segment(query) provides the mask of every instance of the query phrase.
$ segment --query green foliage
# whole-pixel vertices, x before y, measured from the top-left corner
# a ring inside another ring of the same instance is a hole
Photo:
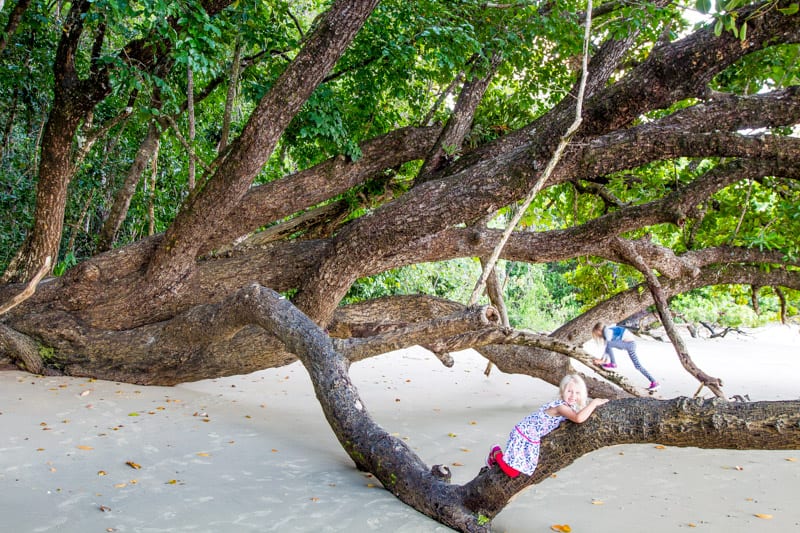
[[[77,264],[77,260],[72,252],[68,252],[62,260],[56,264],[53,270],[53,274],[56,276],[60,276],[64,274],[68,269]]]
[[[582,312],[613,295],[637,285],[641,282],[641,274],[631,267],[593,258],[582,258],[577,260],[575,268],[571,271],[565,273],[565,278],[568,283],[580,288],[580,292],[575,296]]]
[[[696,229],[698,244],[703,246],[727,244],[781,252],[788,258],[797,257],[800,252],[800,244],[794,237],[800,229],[800,211],[798,207],[799,194],[792,185],[778,178],[771,178],[758,182],[743,182],[735,184],[722,190],[713,196],[708,213]]]
[[[508,263],[506,267],[506,281],[505,297],[509,321],[512,327],[537,331],[550,331],[578,315],[578,305],[576,295],[576,289],[567,282],[564,275],[572,267],[570,263],[546,265],[532,265],[524,263]]]
[[[572,267],[568,264],[540,265],[500,261],[497,268],[502,273],[501,282],[504,286],[504,298],[510,322],[513,327],[544,331],[549,331],[578,314],[574,288],[565,281],[563,274]],[[392,295],[429,294],[467,304],[481,272],[481,266],[477,260],[461,259],[444,262],[419,264],[386,272],[369,278],[358,280],[353,286],[343,302],[345,304]],[[489,303],[484,295],[482,303]]]
[[[17,153],[13,153],[2,159],[2,170],[0,170],[0,229],[0,273],[4,270],[16,251],[23,243],[27,230],[33,224],[33,214],[35,195],[35,181],[28,168],[28,161],[21,160]],[[19,143],[26,143],[25,139],[20,139]]]
[[[296,147],[292,152],[293,158],[303,166],[308,166],[338,154],[344,154],[352,160],[360,159],[361,151],[348,128],[346,117],[348,110],[344,101],[331,86],[325,85],[315,92],[287,130],[283,142],[288,146]]]
[[[743,42],[747,40],[748,23],[767,11],[775,9],[788,17],[797,13],[800,8],[800,3],[794,2],[785,7],[779,7],[779,0],[772,0],[755,3],[748,0],[716,0],[712,4],[712,0],[695,0],[695,7],[698,12],[712,16],[714,21],[714,34],[719,37],[724,32],[730,32]],[[747,12],[741,9],[754,5],[758,7]]]
[[[773,290],[766,288],[759,291],[759,313],[757,314],[751,305],[752,288],[743,286],[726,286],[724,287],[705,287],[675,296],[670,302],[671,309],[681,320],[692,323],[706,322],[728,327],[755,327],[779,320],[780,307],[778,299]],[[797,315],[796,307],[790,307],[787,311],[790,316]]]
[[[467,258],[443,262],[418,264],[385,272],[371,277],[358,280],[350,290],[342,303],[346,304],[391,295],[403,295],[424,293],[464,303],[468,302],[475,284],[480,274],[480,262]]]

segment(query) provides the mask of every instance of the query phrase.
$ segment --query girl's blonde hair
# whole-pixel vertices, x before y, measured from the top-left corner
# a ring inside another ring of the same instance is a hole
[[[579,410],[586,406],[588,393],[586,384],[582,377],[577,374],[567,374],[562,379],[559,386],[560,396],[563,400],[565,388],[571,383],[573,383],[578,387],[579,393],[579,405],[575,406]]]

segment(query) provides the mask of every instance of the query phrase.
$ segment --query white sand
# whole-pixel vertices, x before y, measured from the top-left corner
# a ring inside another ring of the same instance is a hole
[[[427,532],[449,530],[403,505],[366,474],[356,471],[323,418],[305,370],[297,363],[281,369],[172,387],[147,387],[60,377],[38,377],[19,372],[0,372],[0,532],[128,532],[371,531]],[[783,532],[800,530],[800,451],[725,451],[667,448],[641,445],[604,449],[584,457],[552,478],[519,494],[494,521],[495,532],[547,532],[552,524],[569,524],[575,533],[646,531]],[[503,444],[510,428],[523,416],[557,394],[555,387],[525,376],[505,375],[495,369],[488,379],[483,374],[485,360],[472,351],[456,354],[456,365],[448,370],[424,350],[413,349],[374,358],[352,366],[352,375],[372,416],[388,430],[405,438],[428,464],[450,464],[457,484],[472,478],[482,465],[490,443]],[[800,398],[800,334],[797,327],[771,326],[746,337],[734,334],[718,340],[685,339],[699,368],[724,380],[727,394],[748,394],[752,400]],[[671,345],[642,339],[638,348],[642,362],[662,383],[661,396],[693,395],[698,384],[681,369]],[[618,353],[619,370],[640,385],[646,385],[623,352]]]

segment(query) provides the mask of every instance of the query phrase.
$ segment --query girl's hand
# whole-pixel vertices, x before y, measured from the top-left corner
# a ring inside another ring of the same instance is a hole
[[[552,409],[556,412],[548,413],[552,416],[556,414],[563,416],[573,422],[578,423],[583,423],[593,412],[595,408],[608,402],[608,399],[594,398],[582,409],[576,413],[568,404],[562,404]]]

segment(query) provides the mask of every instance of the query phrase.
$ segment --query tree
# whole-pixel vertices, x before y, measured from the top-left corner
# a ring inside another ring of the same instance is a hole
[[[796,2],[722,3],[709,22],[692,27],[681,18],[685,7],[659,0],[651,4],[608,3],[597,10],[583,98],[577,99],[582,59],[581,28],[591,12],[582,4],[348,0],[248,4],[219,0],[135,4],[78,0],[63,6],[21,1],[6,25],[2,98],[7,101],[6,169],[28,156],[39,163],[34,176],[14,171],[3,189],[26,200],[9,204],[8,229],[28,217],[30,225],[3,238],[18,248],[3,275],[0,353],[6,362],[36,373],[59,373],[146,384],[168,384],[234,374],[303,361],[332,429],[358,468],[371,471],[396,497],[459,531],[484,531],[512,495],[595,448],[634,440],[686,446],[784,449],[800,445],[798,402],[726,403],[718,380],[696,368],[673,337],[683,365],[721,398],[711,401],[642,399],[636,388],[621,380],[591,380],[592,394],[619,398],[619,410],[599,412],[592,422],[556,432],[543,444],[545,460],[532,478],[510,480],[489,469],[464,486],[451,485],[446,467],[428,467],[401,441],[390,436],[365,412],[347,372],[351,363],[398,347],[422,344],[450,365],[453,350],[474,346],[499,368],[557,382],[574,360],[589,360],[579,346],[595,320],[618,320],[654,304],[669,328],[669,297],[692,289],[729,284],[783,288],[790,301],[798,289],[798,139],[791,135],[800,120],[797,59],[800,24]],[[489,258],[502,232],[497,226],[536,185],[543,188],[501,251],[505,260],[534,263],[580,260],[605,287],[594,291],[594,307],[547,336],[502,327],[497,310],[419,295],[339,305],[358,279],[403,266],[462,257]],[[583,119],[545,183],[538,183],[581,102]],[[162,183],[136,186],[149,160]],[[191,191],[185,186],[191,160],[204,170]],[[51,87],[37,87],[28,76],[48,68]],[[48,257],[55,258],[55,276],[38,281]],[[161,232],[147,237],[136,227],[149,219]],[[28,142],[44,109],[41,142]],[[16,113],[20,87],[26,87],[24,114]],[[195,90],[190,100],[185,93],[189,70]],[[21,43],[30,39],[33,63]]]

